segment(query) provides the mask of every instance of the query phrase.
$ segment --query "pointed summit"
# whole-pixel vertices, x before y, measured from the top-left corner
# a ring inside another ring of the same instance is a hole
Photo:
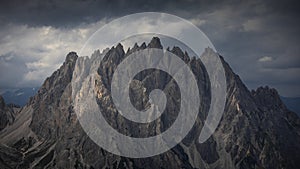
[[[128,50],[130,51],[126,53],[130,53],[129,52],[131,53],[136,51],[139,50],[140,47],[139,46],[136,42],[131,50]]]
[[[118,45],[116,47],[117,50],[123,50],[123,45],[120,43],[118,43]]]
[[[271,109],[286,108],[279,95],[276,89],[272,88],[268,87],[270,86],[266,86],[264,87],[260,87],[255,90],[252,90],[251,93],[253,96],[257,104],[260,105],[265,108]]]
[[[78,57],[76,52],[69,52],[67,56],[66,57],[65,63],[66,62],[67,63],[76,61]]]
[[[159,38],[157,37],[153,37],[149,44],[148,45],[149,48],[156,48],[163,49],[163,46],[162,46]]]
[[[138,44],[136,43],[135,43],[132,49],[137,50],[135,49],[139,48]]]
[[[212,48],[208,47],[206,49],[205,47],[204,53],[209,54],[215,54],[216,53]]]
[[[191,100],[185,100],[181,99],[184,89],[176,83],[189,83],[180,73],[181,68],[174,62],[168,60],[162,63],[173,68],[183,81],[177,81],[167,72],[159,70],[146,70],[141,72],[127,82],[128,95],[121,95],[120,99],[125,99],[139,111],[148,108],[150,103],[149,94],[153,89],[159,89],[163,91],[168,99],[164,114],[156,120],[148,124],[134,123],[122,116],[114,102],[112,95],[112,86],[122,88],[120,81],[123,77],[117,76],[116,83],[112,83],[114,74],[120,63],[130,55],[125,55],[121,44],[109,49],[93,59],[78,58],[79,62],[75,63],[76,53],[69,53],[64,64],[47,79],[37,93],[26,106],[19,111],[6,105],[4,111],[0,111],[0,168],[101,168],[105,167],[110,168],[154,168],[231,168],[235,169],[250,168],[299,168],[300,164],[300,119],[296,114],[281,107],[278,92],[268,87],[259,88],[251,93],[238,76],[232,70],[227,62],[216,52],[210,48],[203,49],[203,57],[221,59],[225,71],[227,84],[226,103],[224,113],[218,128],[208,140],[202,144],[198,143],[201,128],[208,122],[207,118],[212,101],[212,85],[220,85],[220,83],[211,83],[210,79],[215,78],[214,74],[209,77],[205,66],[200,58],[192,57],[187,64],[194,75],[199,90],[198,94],[201,100],[193,128],[184,138],[182,142],[166,153],[159,154],[155,157],[139,158],[135,159],[113,155],[97,145],[87,134],[81,125],[79,119],[84,114],[75,111],[79,108],[90,108],[92,104],[86,101],[85,94],[91,94],[107,124],[120,134],[133,138],[142,138],[155,137],[169,130],[178,118],[181,104]],[[155,37],[148,45],[144,43],[136,49],[151,48],[162,48],[159,38]],[[182,56],[189,56],[182,49],[176,47],[167,49]],[[136,62],[131,62],[123,71],[134,72]],[[92,116],[87,123],[97,127],[98,116]],[[76,104],[77,99],[84,100],[83,105]],[[185,90],[190,91],[189,84]],[[142,145],[143,150],[149,150]],[[76,86],[77,80],[81,81]],[[95,55],[99,55],[98,50]],[[0,106],[2,101],[0,96]]]
[[[190,59],[186,51],[185,54],[178,46],[174,46],[171,51],[173,53],[178,56],[184,61],[187,63]]]

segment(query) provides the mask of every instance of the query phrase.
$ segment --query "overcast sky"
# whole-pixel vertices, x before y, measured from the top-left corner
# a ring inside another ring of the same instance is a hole
[[[62,64],[67,53],[71,51],[79,51],[89,36],[106,23],[116,18],[129,14],[149,11],[170,13],[191,21],[206,34],[220,53],[251,90],[263,85],[268,85],[277,89],[281,95],[291,97],[300,96],[300,42],[299,34],[300,30],[300,6],[298,1],[282,1],[278,2],[262,0],[240,1],[216,1],[188,0],[182,1],[160,0],[153,0],[146,2],[140,0],[120,1],[105,0],[99,1],[82,0],[72,1],[48,0],[41,1],[35,0],[29,0],[19,1],[1,1],[0,10],[0,90],[15,88],[39,86],[44,80],[49,75]]]

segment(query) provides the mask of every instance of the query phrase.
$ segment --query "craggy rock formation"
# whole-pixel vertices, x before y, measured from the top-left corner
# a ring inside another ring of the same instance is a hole
[[[142,109],[148,106],[148,96],[151,89],[160,88],[171,95],[166,109],[162,116],[148,125],[138,125],[123,118],[115,109],[110,94],[110,85],[113,73],[118,65],[127,56],[135,51],[147,48],[162,48],[159,38],[154,38],[147,46],[144,42],[141,46],[136,45],[131,49],[125,52],[121,44],[103,52],[96,51],[91,58],[78,58],[74,51],[68,54],[62,66],[49,77],[45,81],[38,92],[18,114],[10,113],[0,97],[0,130],[0,168],[133,168],[205,168],[209,169],[224,168],[248,169],[253,168],[280,169],[284,168],[288,169],[299,168],[300,164],[300,119],[296,114],[288,110],[281,100],[276,90],[265,87],[261,87],[254,91],[249,91],[236,74],[231,69],[221,56],[227,79],[227,100],[224,115],[215,133],[203,144],[198,143],[199,132],[207,115],[210,101],[210,86],[206,70],[200,59],[191,58],[178,47],[168,50],[184,60],[191,68],[196,77],[201,97],[201,104],[198,117],[193,128],[182,142],[167,152],[150,158],[138,159],[127,158],[114,155],[100,148],[85,134],[78,121],[72,106],[72,97],[71,80],[76,66],[80,66],[82,73],[94,63],[98,63],[98,78],[95,84],[98,102],[107,121],[121,133],[132,136],[145,136],[155,135],[167,129],[176,118],[178,111],[178,99],[180,95],[177,84],[167,73],[156,70],[147,70],[138,74],[130,85],[131,100],[136,108]],[[203,55],[217,55],[212,49],[207,48]],[[104,58],[100,64],[99,60],[100,56]]]

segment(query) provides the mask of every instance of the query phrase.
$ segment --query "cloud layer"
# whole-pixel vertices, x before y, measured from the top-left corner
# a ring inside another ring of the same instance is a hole
[[[50,26],[43,26],[33,27],[25,25],[20,25],[12,24],[6,25],[6,28],[1,30],[0,53],[0,88],[6,88],[31,87],[40,85],[46,77],[52,74],[54,70],[60,66],[64,60],[67,53],[71,51],[78,51],[89,36],[105,22],[100,20],[99,22],[83,26],[70,29],[57,28]]]

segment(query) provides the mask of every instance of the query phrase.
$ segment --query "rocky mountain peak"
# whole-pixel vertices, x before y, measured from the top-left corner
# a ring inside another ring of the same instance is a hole
[[[212,55],[217,53],[212,49],[213,48],[208,47],[206,48],[205,49],[203,55]]]
[[[255,90],[252,90],[251,93],[252,94],[254,98],[256,103],[264,107],[271,109],[276,109],[280,108],[282,109],[286,109],[286,107],[282,101],[276,89],[272,88],[268,87],[270,86],[266,86],[264,87],[260,87]]]
[[[175,46],[174,46],[170,52],[174,53],[176,55],[186,62],[187,62],[191,59],[190,58],[187,53],[188,52],[184,52],[179,48],[181,47]]]
[[[67,63],[76,61],[76,60],[78,57],[76,52],[69,52],[67,56],[66,57],[65,62],[67,62]]]
[[[116,47],[116,50],[119,52],[124,51],[123,46],[121,43],[118,43]]]
[[[3,97],[0,94],[0,131],[6,127],[8,125],[9,125],[13,123],[16,117],[18,110],[19,112],[20,107],[16,106],[17,105],[10,104],[6,105],[6,104]]]
[[[159,38],[157,37],[153,37],[151,41],[150,42],[147,47],[152,48],[156,48],[163,49],[163,47]]]
[[[145,42],[143,42],[140,47],[141,49],[145,49],[147,46]]]
[[[299,164],[300,140],[300,127],[299,117],[291,115],[287,116],[287,110],[275,105],[281,105],[277,91],[266,87],[259,88],[255,91],[250,92],[238,76],[231,69],[220,55],[226,74],[227,88],[227,101],[222,119],[215,133],[205,143],[200,144],[198,140],[201,129],[205,123],[210,104],[210,98],[208,76],[200,59],[188,59],[187,63],[192,69],[198,84],[202,102],[199,108],[199,114],[193,128],[182,142],[167,152],[156,156],[143,159],[134,159],[112,155],[94,143],[85,133],[77,120],[77,116],[73,109],[71,80],[74,72],[81,75],[89,75],[91,66],[95,66],[98,74],[94,86],[97,99],[103,115],[109,124],[121,133],[128,136],[153,136],[168,129],[176,119],[179,107],[180,95],[178,87],[171,77],[161,71],[153,70],[142,73],[133,80],[131,91],[134,97],[135,105],[142,108],[148,104],[147,96],[152,89],[158,88],[166,92],[169,99],[165,112],[155,121],[145,125],[132,123],[121,115],[116,109],[110,96],[111,78],[118,65],[132,51],[147,48],[162,48],[159,38],[154,37],[148,45],[144,43],[140,46],[136,45],[125,54],[121,43],[105,52],[101,53],[97,50],[90,59],[78,58],[75,52],[69,52],[63,65],[48,78],[47,78],[37,94],[33,98],[22,110],[18,119],[23,119],[23,121],[11,124],[12,133],[0,133],[0,168],[130,168],[185,168],[189,169],[198,168],[224,168],[243,169],[254,168],[279,169],[298,168]],[[172,52],[180,56],[189,57],[179,47],[173,47]],[[210,48],[206,48],[203,55],[219,55]],[[2,144],[2,138],[10,141],[6,145]],[[90,85],[82,84],[83,89],[90,89]],[[101,63],[98,59],[99,54],[103,56]],[[13,132],[23,133],[21,136]],[[9,123],[5,123],[4,128]]]
[[[126,53],[128,54],[133,52],[139,49],[139,47],[137,43],[135,43],[133,47],[132,48],[132,49],[129,47]]]
[[[131,50],[131,48],[128,48],[128,52],[127,50],[126,55],[130,55],[130,54],[139,50],[147,48],[147,46],[144,41],[140,46],[136,43],[134,45]]]
[[[279,95],[276,89],[275,88],[271,88],[268,86],[261,86],[260,88],[259,86],[256,90],[252,90],[252,94],[256,95],[259,94],[265,94],[269,95],[269,94],[278,97],[276,96],[280,96]]]

